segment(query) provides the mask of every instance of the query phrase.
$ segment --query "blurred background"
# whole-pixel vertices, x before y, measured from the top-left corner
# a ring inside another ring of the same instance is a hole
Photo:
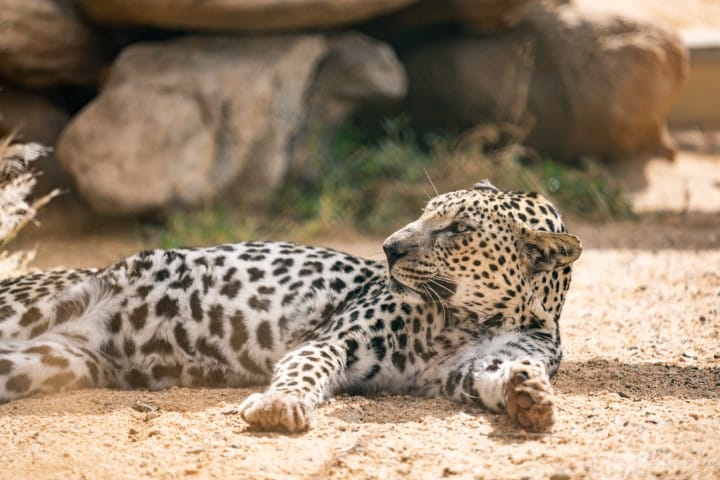
[[[106,264],[141,247],[195,245],[265,238],[322,243],[342,248],[360,238],[378,239],[413,219],[434,192],[465,188],[485,177],[501,188],[539,191],[553,198],[575,229],[597,238],[601,231],[619,241],[631,231],[661,225],[680,231],[689,223],[701,231],[701,245],[718,246],[720,199],[720,2],[709,0],[666,2],[658,0],[213,0],[0,0],[0,134],[7,146],[37,142],[53,149],[25,166],[39,172],[34,199],[60,188],[63,192],[38,214],[39,223],[24,230],[12,244],[17,250],[39,246],[36,264],[78,266]]]

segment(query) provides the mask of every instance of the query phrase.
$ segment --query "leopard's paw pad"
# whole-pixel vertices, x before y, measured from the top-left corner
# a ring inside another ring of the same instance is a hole
[[[506,408],[510,417],[526,430],[534,432],[544,432],[549,430],[554,423],[554,393],[544,366],[539,362],[527,359],[515,363],[511,366],[508,387],[506,393]]]

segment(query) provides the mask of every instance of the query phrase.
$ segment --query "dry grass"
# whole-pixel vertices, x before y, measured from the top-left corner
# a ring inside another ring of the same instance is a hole
[[[7,246],[26,225],[34,220],[37,211],[45,205],[53,198],[60,194],[58,189],[36,199],[32,199],[31,194],[37,182],[36,178],[39,173],[30,168],[33,162],[48,153],[49,149],[36,143],[12,143],[12,136],[0,140],[0,278],[5,278],[23,273],[34,256],[34,250],[11,253],[5,250]]]

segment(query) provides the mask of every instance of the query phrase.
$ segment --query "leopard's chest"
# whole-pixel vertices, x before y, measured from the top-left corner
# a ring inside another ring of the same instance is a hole
[[[412,305],[401,301],[393,302],[386,296],[385,301],[363,302],[340,315],[333,323],[333,328],[321,339],[342,344],[347,352],[348,379],[353,379],[353,388],[357,387],[357,381],[371,389],[403,393],[413,391],[416,386],[416,379],[429,369],[436,368],[438,364],[466,346],[478,340],[481,335],[476,328],[469,328],[466,324],[458,325],[447,319],[448,312],[439,304],[422,304]]]

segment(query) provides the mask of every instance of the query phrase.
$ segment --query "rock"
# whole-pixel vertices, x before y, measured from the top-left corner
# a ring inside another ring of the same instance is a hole
[[[331,124],[343,121],[360,109],[386,108],[389,103],[401,101],[405,96],[407,89],[407,81],[404,69],[392,49],[386,44],[357,33],[345,33],[331,36],[328,40],[329,51],[318,68],[308,95],[309,116],[314,120],[327,124]]]
[[[285,178],[290,168],[305,169],[303,150],[309,131],[339,124],[359,110],[402,100],[406,87],[404,70],[389,46],[359,34],[349,33],[329,36],[309,35],[250,38],[212,37],[188,37],[160,44],[137,44],[121,53],[101,94],[73,119],[63,134],[58,147],[59,158],[76,182],[80,194],[97,211],[110,214],[130,214],[167,208],[177,205],[197,205],[219,196],[250,205],[262,203]]]
[[[409,80],[408,108],[422,128],[463,130],[484,122],[527,124],[531,126],[525,143],[561,158],[586,154],[604,157],[616,157],[646,153],[672,157],[675,151],[666,130],[665,121],[687,75],[687,53],[679,37],[673,32],[658,26],[612,15],[581,11],[569,6],[554,8],[533,7],[513,31],[489,37],[452,36],[405,51],[402,56],[407,68]]]
[[[557,472],[550,475],[549,480],[571,480],[572,476],[570,473],[561,471],[562,472]]]
[[[328,49],[324,37],[316,35],[259,38],[187,37],[159,44],[135,44],[121,53],[101,94],[73,119],[61,137],[58,148],[59,159],[74,178],[80,195],[98,212],[109,214],[131,214],[181,205],[196,205],[220,195],[229,195],[250,203],[263,199],[284,177],[287,167],[287,145],[291,136],[299,130],[303,112],[303,97],[315,67]]]
[[[119,24],[142,25],[178,29],[221,31],[271,32],[333,27],[364,21],[374,16],[407,6],[417,0],[208,0],[149,0],[129,2],[125,0],[79,0],[81,7],[86,15],[94,21],[106,24]]]
[[[0,138],[13,134],[17,140],[25,142],[36,142],[46,146],[54,147],[62,130],[69,120],[67,113],[36,93],[7,87],[0,90]],[[71,186],[71,180],[67,173],[63,171],[56,159],[54,153],[40,158],[34,162],[34,168],[43,174],[37,177],[38,182],[34,190],[34,194],[44,194],[55,188],[66,188]]]
[[[311,180],[320,173],[308,163],[307,154],[312,148],[317,135],[332,135],[332,130],[350,118],[362,113],[384,112],[400,104],[407,92],[407,81],[404,68],[391,48],[386,44],[357,33],[352,32],[329,36],[328,41],[329,51],[318,67],[307,93],[307,113],[302,130],[294,140],[291,164],[291,176]]]
[[[383,28],[395,31],[420,29],[437,25],[455,25],[473,33],[487,33],[505,30],[515,25],[528,5],[538,3],[544,0],[421,0],[407,8],[379,19],[376,24],[379,29]]]
[[[86,85],[95,84],[99,71],[105,63],[105,51],[103,43],[81,19],[72,0],[4,0],[0,9],[0,75],[16,84],[33,87],[40,87],[58,84],[77,84]]]
[[[699,127],[710,132],[720,130],[720,81],[720,34],[720,30],[704,30],[700,31],[683,31],[683,40],[689,50],[690,64],[690,72],[688,80],[679,99],[674,106],[669,119],[670,126],[674,128],[695,128]],[[703,149],[708,150],[707,144]]]

